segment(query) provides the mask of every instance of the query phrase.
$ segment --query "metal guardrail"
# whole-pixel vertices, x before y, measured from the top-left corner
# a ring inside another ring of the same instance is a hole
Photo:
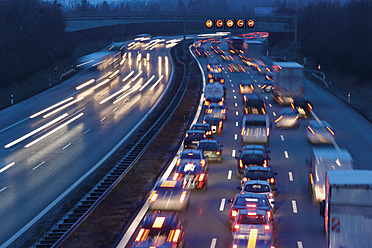
[[[190,65],[185,65],[184,76],[188,77],[182,81],[176,93],[168,107],[158,119],[150,128],[129,151],[122,159],[119,163],[115,165],[113,169],[89,192],[54,226],[50,229],[48,233],[41,238],[33,247],[42,248],[56,247],[72,233],[92,212],[95,208],[112,190],[126,175],[135,163],[151,144],[152,142],[161,131],[179,105],[187,88],[190,71]]]

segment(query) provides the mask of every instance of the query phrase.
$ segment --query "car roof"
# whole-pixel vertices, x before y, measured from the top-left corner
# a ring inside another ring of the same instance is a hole
[[[251,149],[253,150],[244,150],[242,151],[242,155],[264,155],[264,154],[263,150],[255,150]]]
[[[207,113],[204,117],[204,119],[205,121],[210,120],[220,120],[218,121],[222,120],[222,118],[221,120],[222,116],[219,117],[214,115],[214,113]]]
[[[259,150],[266,151],[266,147],[263,145],[245,145],[243,148],[243,150]]]
[[[266,210],[258,209],[252,210],[254,209],[242,209],[240,210],[239,211],[239,215],[242,215],[250,213],[255,212],[259,215],[264,215],[266,219]]]
[[[237,196],[237,197],[250,198],[256,198],[260,199],[262,198],[267,199],[267,196],[264,194],[249,192],[240,192],[242,193],[238,193]]]

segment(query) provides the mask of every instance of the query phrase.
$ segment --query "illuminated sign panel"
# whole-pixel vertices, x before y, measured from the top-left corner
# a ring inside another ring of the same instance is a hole
[[[226,22],[226,29],[235,29],[235,20],[233,19],[227,19]]]
[[[216,24],[215,28],[218,29],[224,29],[224,20],[220,19],[216,19],[218,20],[215,20],[215,26]]]
[[[233,29],[240,30],[251,29],[255,29],[255,27],[256,23],[254,19],[206,19],[205,22],[205,29],[227,30],[235,30]]]
[[[251,19],[248,19],[246,23],[247,25],[247,29],[254,29],[255,27],[255,20]]]
[[[245,20],[241,19],[237,19],[239,20],[236,20],[236,29],[245,29]]]
[[[205,20],[205,28],[208,29],[214,29],[214,20],[208,19],[209,20]]]

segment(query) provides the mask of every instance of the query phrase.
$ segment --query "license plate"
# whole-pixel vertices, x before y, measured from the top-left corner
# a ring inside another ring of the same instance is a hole
[[[199,141],[192,141],[192,144],[199,144]]]

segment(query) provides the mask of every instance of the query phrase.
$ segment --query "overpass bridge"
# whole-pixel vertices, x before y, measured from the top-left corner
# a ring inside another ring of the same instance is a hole
[[[294,41],[297,42],[297,15],[280,14],[264,15],[259,16],[252,13],[235,13],[197,12],[151,12],[147,11],[145,12],[90,12],[68,13],[65,14],[66,23],[67,23],[66,31],[71,32],[95,28],[102,27],[120,25],[139,23],[154,23],[158,22],[177,23],[183,22],[183,34],[216,32],[213,30],[205,30],[205,19],[254,19],[256,24],[254,30],[248,30],[251,31],[282,32],[287,32],[294,33]],[[234,30],[237,32],[248,32],[245,30]]]

